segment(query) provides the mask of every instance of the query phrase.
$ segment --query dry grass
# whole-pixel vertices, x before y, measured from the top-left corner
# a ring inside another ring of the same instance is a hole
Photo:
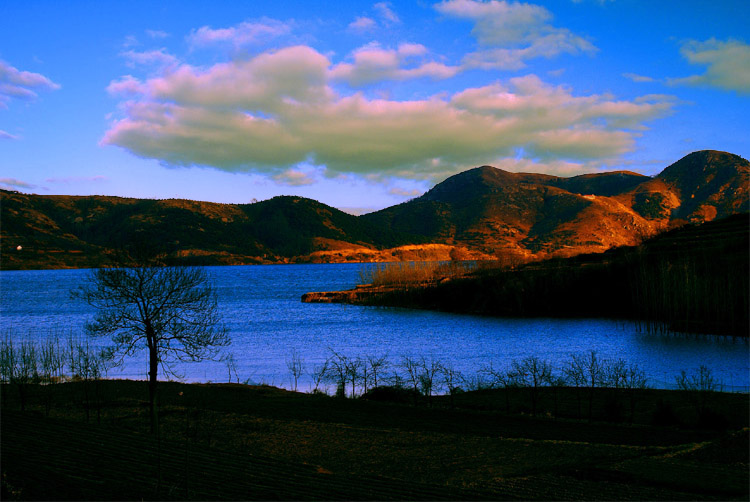
[[[448,279],[453,279],[464,276],[476,269],[476,262],[470,261],[460,261],[441,262],[437,261],[419,262],[394,262],[379,264],[367,269],[360,270],[360,279],[363,284],[371,284],[375,286],[395,286],[404,287],[429,284],[438,282]]]

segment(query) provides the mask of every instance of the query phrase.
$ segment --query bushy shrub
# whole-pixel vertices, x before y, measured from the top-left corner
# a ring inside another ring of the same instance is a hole
[[[415,390],[397,386],[377,386],[361,396],[362,399],[380,402],[408,403],[412,403],[419,394]]]

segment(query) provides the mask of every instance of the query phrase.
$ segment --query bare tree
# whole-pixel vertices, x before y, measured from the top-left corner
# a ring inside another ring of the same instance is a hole
[[[506,405],[506,412],[510,412],[510,393],[509,389],[512,387],[517,387],[518,385],[516,376],[514,372],[503,369],[495,369],[492,363],[488,365],[484,366],[480,369],[480,373],[486,375],[486,378],[492,388],[497,388],[502,387],[504,390]]]
[[[332,354],[332,356],[328,359],[326,379],[336,385],[336,396],[346,398],[346,386],[348,382],[348,368],[349,362],[347,357],[329,348]]]
[[[601,380],[603,386],[619,389],[625,386],[628,375],[628,369],[626,361],[623,359],[617,359],[613,360],[605,360],[602,364],[602,375]]]
[[[417,359],[407,356],[402,357],[400,366],[406,373],[407,379],[412,386],[414,391],[414,404],[417,405],[417,398],[420,392],[420,363]]]
[[[39,361],[41,369],[41,382],[45,384],[44,393],[45,415],[49,416],[56,385],[61,381],[65,363],[66,355],[60,344],[59,338],[50,336],[41,344],[39,353]]]
[[[428,360],[422,357],[419,366],[419,375],[420,387],[423,395],[427,396],[430,407],[432,404],[432,396],[435,391],[439,392],[439,381],[437,378],[442,366],[439,360]]]
[[[549,385],[552,379],[552,366],[546,361],[542,360],[535,356],[529,356],[520,361],[514,360],[512,364],[514,374],[522,385],[529,388],[530,392],[532,407],[532,414],[536,415],[537,409],[539,390],[542,386]]]
[[[585,354],[574,354],[571,359],[567,364],[564,371],[569,380],[574,381],[577,387],[579,381],[583,387],[588,387],[589,401],[589,408],[588,412],[589,420],[592,420],[593,410],[593,403],[594,391],[597,386],[601,385],[603,378],[603,366],[597,355],[596,351],[591,350]]]
[[[298,388],[298,382],[299,378],[303,375],[304,367],[304,363],[299,353],[293,348],[290,359],[286,359],[286,365],[288,369],[292,375],[293,381],[293,390],[296,392]]]
[[[356,395],[356,385],[361,379],[361,372],[364,364],[361,358],[357,357],[356,359],[348,358],[346,361],[345,368],[346,376],[348,380],[351,384],[351,393],[350,397],[355,399]]]
[[[454,395],[462,391],[458,384],[462,381],[462,374],[449,363],[441,364],[440,373],[442,376],[442,381],[448,391],[450,398],[451,407],[454,407]]]
[[[377,387],[379,384],[379,379],[387,369],[389,365],[386,354],[378,357],[374,356],[367,356],[366,363],[369,367],[372,382],[374,387]]]
[[[151,425],[152,433],[158,434],[158,419],[155,405],[159,366],[167,373],[174,374],[172,364],[178,361],[198,361],[215,356],[219,347],[227,346],[230,341],[218,311],[216,294],[204,269],[195,267],[169,267],[152,265],[129,268],[94,269],[86,283],[73,291],[71,296],[82,300],[96,309],[94,320],[86,324],[88,335],[96,337],[109,337],[115,343],[111,353],[121,359],[146,348],[149,355],[149,389]]]
[[[310,374],[314,384],[313,392],[316,393],[320,391],[320,387],[324,380],[327,378],[329,370],[329,360],[327,359],[322,363],[324,364],[314,366],[311,371]]]
[[[18,387],[21,409],[25,411],[28,384],[39,382],[38,364],[36,346],[31,340],[25,340],[20,343],[18,347],[17,365],[15,367],[14,379]]]
[[[372,377],[371,368],[367,359],[359,359],[361,364],[359,378],[362,385],[362,393],[367,394],[369,387],[370,382],[372,381]]]
[[[96,382],[93,392],[97,407],[97,421],[100,422],[101,418],[101,405],[98,382],[105,368],[105,361],[108,356],[106,351],[98,351],[86,340],[75,339],[72,335],[69,339],[69,351],[68,355],[70,363],[70,369],[73,375],[73,378],[82,382],[84,394],[84,406],[87,423],[90,419],[90,412],[92,397],[92,390],[90,387],[91,382]]]
[[[631,364],[627,369],[623,383],[624,388],[628,389],[628,393],[630,398],[630,421],[634,421],[636,400],[639,395],[639,390],[646,389],[648,386],[648,381],[645,372],[635,364]]]
[[[710,394],[720,389],[720,384],[712,374],[711,370],[704,365],[701,365],[696,372],[688,373],[683,369],[680,375],[676,378],[676,382],[679,389],[683,391],[687,391],[699,417],[708,409],[709,398]]]
[[[232,383],[233,380],[240,384],[240,381],[237,369],[237,365],[235,356],[233,352],[230,352],[223,356],[222,359],[227,369],[228,373],[228,383]]]

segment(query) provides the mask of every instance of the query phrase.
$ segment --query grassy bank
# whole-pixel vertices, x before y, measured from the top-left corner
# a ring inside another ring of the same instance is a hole
[[[623,247],[603,253],[529,264],[513,269],[478,268],[471,276],[417,287],[406,287],[380,295],[366,297],[366,304],[407,307],[502,316],[611,317],[638,320],[646,331],[682,331],[747,336],[750,324],[750,217],[746,213],[696,227],[690,226],[668,232],[635,247]]]
[[[673,391],[639,390],[633,423],[605,421],[614,405],[629,406],[628,393],[595,388],[593,421],[577,419],[581,388],[547,388],[539,398],[540,417],[528,415],[528,389],[488,390],[402,402],[400,394],[386,391],[368,398],[348,399],[291,392],[269,387],[165,383],[160,387],[161,440],[148,435],[148,393],[144,382],[99,381],[98,412],[85,413],[83,381],[58,384],[49,417],[44,417],[43,386],[30,386],[23,413],[14,386],[2,385],[2,500],[242,499],[517,500],[602,500],[675,500],[748,499],[748,470],[747,395],[712,393],[712,408],[726,419],[720,428],[696,427],[694,403],[688,394]]]

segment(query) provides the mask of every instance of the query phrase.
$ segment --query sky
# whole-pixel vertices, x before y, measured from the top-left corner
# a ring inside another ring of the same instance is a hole
[[[38,194],[99,195],[162,199],[181,198],[227,203],[246,203],[279,195],[300,195],[358,214],[405,202],[454,174],[480,165],[565,176],[622,169],[652,176],[692,151],[714,148],[750,158],[750,1],[550,0],[536,3],[462,0],[391,2],[252,1],[93,1],[3,0],[0,4],[0,188]]]

